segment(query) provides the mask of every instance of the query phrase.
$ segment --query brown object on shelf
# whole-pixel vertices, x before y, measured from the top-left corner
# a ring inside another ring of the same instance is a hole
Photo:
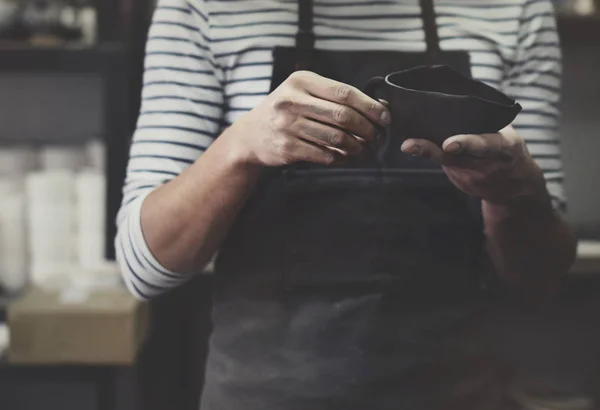
[[[64,40],[57,37],[51,36],[34,36],[29,40],[29,44],[34,47],[51,47],[62,46],[69,43]]]
[[[147,306],[129,295],[125,289],[120,289],[91,293],[85,300],[75,303],[65,303],[58,293],[45,292],[38,289],[31,289],[21,298],[8,307],[8,323],[10,331],[10,343],[8,353],[9,363],[17,364],[52,365],[56,364],[77,365],[130,365],[135,363],[137,354],[147,329]]]

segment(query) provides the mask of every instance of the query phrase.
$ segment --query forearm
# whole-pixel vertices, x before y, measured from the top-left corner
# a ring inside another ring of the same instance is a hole
[[[235,135],[230,135],[230,131],[225,131],[198,160],[178,177],[159,188],[147,197],[142,207],[141,218],[142,230],[148,247],[157,260],[166,268],[174,272],[190,273],[202,268],[208,262],[224,239],[234,220],[257,181],[260,171],[259,167],[249,165],[231,142]]]
[[[544,185],[541,173],[536,176],[537,192],[528,197],[524,197],[507,204],[500,204],[483,201],[482,207],[489,254],[498,274],[521,294],[525,300],[532,302],[543,302],[553,294],[561,278],[570,269],[576,254],[576,239],[571,229],[561,215],[552,208],[550,199]]]

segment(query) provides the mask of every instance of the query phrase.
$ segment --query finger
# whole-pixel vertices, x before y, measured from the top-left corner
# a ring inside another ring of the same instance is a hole
[[[508,125],[499,131],[497,131],[501,134],[506,135],[518,136],[517,135],[516,131],[512,125],[513,124],[510,124]]]
[[[408,139],[404,141],[401,147],[402,152],[415,156],[426,158],[432,160],[436,162],[441,163],[443,158],[443,153],[439,146],[432,142],[428,140],[424,139]]]
[[[347,106],[324,100],[312,97],[307,98],[309,99],[302,100],[298,103],[300,107],[302,114],[307,118],[335,126],[344,130],[349,134],[356,135],[368,141],[372,141],[379,135],[380,131],[373,123],[358,112]]]
[[[515,142],[510,135],[507,136],[500,133],[493,134],[469,135],[460,135],[454,136],[446,140],[443,144],[444,152],[453,155],[461,154],[477,158],[486,158],[504,161],[511,161],[517,153],[514,152]]]
[[[290,143],[292,146],[294,162],[308,162],[326,165],[331,165],[344,160],[344,156],[335,150],[299,139],[294,139],[294,143]]]
[[[390,121],[390,115],[388,109],[378,101],[368,96],[353,86],[329,79],[310,72],[298,72],[290,79],[311,95],[320,99],[325,100],[349,107],[358,112],[371,121],[381,126],[387,125]]]
[[[360,140],[341,129],[312,120],[304,118],[302,118],[291,126],[290,131],[300,138],[320,145],[338,149],[349,154],[360,154],[364,149],[364,140]]]
[[[484,157],[492,155],[502,147],[498,143],[497,138],[493,137],[489,138],[485,135],[469,134],[464,134],[462,135],[456,135],[445,140],[442,146],[444,152],[450,154],[464,154],[479,157]],[[502,137],[498,134],[493,134],[497,137]]]
[[[437,144],[425,139],[409,139],[404,142],[401,148],[403,152],[416,156],[426,158],[442,165],[466,168],[473,168],[477,166],[479,159],[472,156],[456,154],[457,153],[451,154],[444,152]]]

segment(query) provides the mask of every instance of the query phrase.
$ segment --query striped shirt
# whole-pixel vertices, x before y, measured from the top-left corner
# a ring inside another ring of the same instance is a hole
[[[131,146],[122,206],[117,219],[116,252],[127,286],[137,297],[150,298],[182,283],[187,277],[163,268],[149,250],[141,230],[140,214],[143,201],[151,191],[176,177],[199,157],[223,130],[245,112],[257,106],[268,94],[272,70],[272,51],[275,46],[293,46],[297,29],[297,0],[159,0],[148,36],[141,112]],[[557,131],[557,123],[561,76],[561,56],[552,0],[437,0],[436,7],[441,46],[445,50],[466,50],[470,53],[473,77],[501,90],[521,103],[523,110],[512,125],[525,139],[531,152],[546,176],[548,188],[556,206],[564,205],[561,162]],[[314,0],[314,17],[317,48],[336,50],[368,50],[425,51],[424,33],[417,0]]]

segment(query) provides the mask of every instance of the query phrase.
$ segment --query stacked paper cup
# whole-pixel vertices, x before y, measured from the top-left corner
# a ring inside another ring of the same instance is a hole
[[[105,164],[105,146],[101,141],[92,140],[85,146],[87,167],[78,172],[76,187],[77,219],[76,223],[78,240],[78,265],[85,271],[90,271],[101,268],[105,262],[104,254],[105,248],[106,189]]]
[[[84,167],[86,163],[86,154],[84,149],[79,146],[54,146],[50,145],[42,148],[39,153],[40,161],[40,166],[42,170],[67,170],[76,171]]]
[[[25,183],[25,197],[27,204],[27,241],[29,253],[29,267],[32,285],[47,289],[66,290],[82,287],[95,287],[96,283],[109,284],[118,282],[118,271],[107,264],[104,257],[105,237],[106,180],[104,173],[105,156],[103,143],[93,140],[85,146],[49,146],[40,148],[39,157],[40,170],[28,173]]]
[[[77,222],[77,240],[78,266],[84,269],[95,269],[101,267],[104,262],[104,254],[105,238],[104,234],[105,224],[105,178],[103,174],[91,168],[78,172],[76,184]]]
[[[40,170],[29,174],[26,181],[26,186],[28,209],[28,239],[30,255],[30,270],[32,283],[39,287],[52,289],[65,287],[71,271],[74,267],[77,241],[76,234],[76,207],[75,184],[77,171],[85,165],[86,158],[85,151],[79,146],[46,146],[40,149],[39,156]]]
[[[87,158],[87,167],[78,173],[76,183],[77,225],[77,270],[73,271],[71,279],[72,286],[71,291],[87,292],[93,289],[103,289],[109,287],[122,286],[121,279],[119,272],[115,264],[105,260],[106,187],[105,166],[105,148],[103,143],[95,140],[87,144],[86,148]]]
[[[0,147],[0,175],[14,177],[21,180],[25,174],[35,169],[37,165],[37,154],[35,149],[30,146],[7,146],[3,147]]]
[[[87,166],[104,175],[105,171],[106,150],[105,145],[101,140],[94,139],[87,143],[85,148],[87,156]]]
[[[28,258],[26,234],[26,214],[25,210],[26,204],[23,183],[26,173],[34,169],[36,162],[36,156],[33,147],[0,147],[0,286],[5,293],[10,294],[18,293],[28,282]]]
[[[19,186],[14,179],[4,177],[0,179],[0,210],[0,284],[6,293],[11,294],[18,292],[26,285],[28,276],[27,251],[25,216],[25,200],[22,186]]]
[[[27,176],[26,187],[28,206],[28,240],[31,259],[31,280],[34,285],[45,288],[53,289],[62,287],[67,279],[70,271],[73,267],[75,243],[73,217],[75,209],[74,191],[75,175],[74,171],[63,169],[53,169],[31,173]]]

